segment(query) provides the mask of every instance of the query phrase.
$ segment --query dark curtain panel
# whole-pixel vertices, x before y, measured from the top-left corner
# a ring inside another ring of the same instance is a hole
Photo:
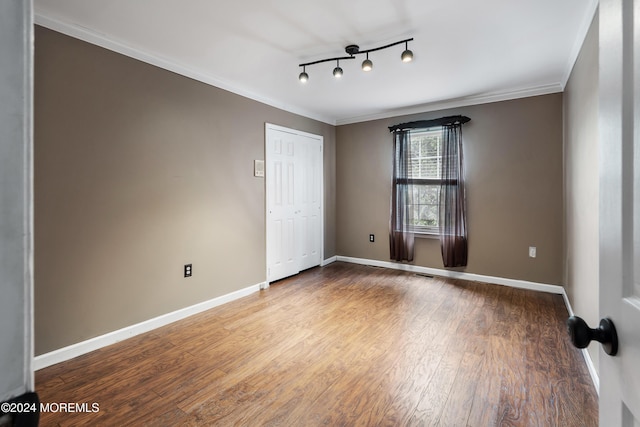
[[[393,133],[394,139],[394,151],[393,182],[391,208],[390,231],[390,256],[392,260],[399,261],[412,261],[414,256],[414,235],[409,230],[412,212],[411,205],[412,192],[408,180],[410,176],[410,136],[409,131],[397,131]]]
[[[467,234],[465,188],[463,162],[462,135],[462,124],[457,124],[443,126],[443,140],[442,181],[440,193],[440,216],[439,220],[440,230],[440,238],[443,261],[445,267],[459,267],[467,265]]]

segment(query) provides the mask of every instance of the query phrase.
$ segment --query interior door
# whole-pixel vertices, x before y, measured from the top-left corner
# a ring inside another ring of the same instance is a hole
[[[273,125],[266,125],[265,163],[266,171],[267,271],[267,281],[272,282],[296,274],[300,271],[320,264],[323,246],[322,237],[323,224],[322,219],[322,137]]]
[[[611,318],[616,328],[619,342],[618,354],[614,356],[600,355],[600,426],[640,426],[640,36],[640,0],[600,0],[600,7],[600,188],[600,315]]]
[[[267,282],[273,281],[296,274],[300,271],[296,254],[296,202],[295,198],[296,176],[296,135],[289,133],[267,128],[266,133],[267,227]]]

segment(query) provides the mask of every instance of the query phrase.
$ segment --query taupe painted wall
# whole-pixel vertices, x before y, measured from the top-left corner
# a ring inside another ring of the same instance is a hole
[[[338,126],[336,155],[337,207],[337,254],[346,256],[389,261],[388,232],[392,166],[392,139],[387,127],[402,122],[459,114],[467,115],[473,120],[463,127],[464,150],[467,184],[469,234],[469,262],[465,272],[551,284],[563,284],[562,242],[563,238],[563,150],[562,93],[541,96]],[[415,265],[443,268],[438,240],[421,238],[416,240]],[[537,259],[528,258],[528,246],[537,246]],[[368,243],[368,233],[376,233],[376,243]]]
[[[264,159],[264,125],[268,122],[324,136],[325,210],[325,257],[335,256],[335,127],[277,109],[40,27],[36,28],[35,89],[35,355],[41,354],[265,281],[264,179],[253,177],[253,159]],[[182,270],[185,263],[193,263],[193,277],[184,279]]]
[[[591,325],[597,325],[599,321],[599,215],[598,120],[598,59],[598,14],[596,13],[566,86],[564,96],[565,144],[565,269],[567,293],[574,312],[585,319]],[[599,347],[598,343],[592,343],[589,347],[589,352],[597,370],[598,364]]]

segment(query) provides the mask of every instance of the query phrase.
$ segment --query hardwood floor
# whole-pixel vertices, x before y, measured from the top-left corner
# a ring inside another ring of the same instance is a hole
[[[456,280],[423,277],[409,273],[335,262],[274,284],[271,288],[156,330],[36,372],[36,388],[43,402],[99,403],[99,413],[42,413],[40,425],[138,425],[161,426],[188,425],[251,425],[314,426],[318,425],[427,426],[597,426],[597,396],[581,353],[570,345],[564,324],[568,315],[561,296]]]

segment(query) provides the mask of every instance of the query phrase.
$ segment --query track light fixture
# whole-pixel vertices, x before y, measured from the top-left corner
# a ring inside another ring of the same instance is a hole
[[[309,79],[309,75],[306,72],[306,66],[308,66],[331,61],[336,61],[336,66],[333,71],[334,77],[339,78],[343,76],[343,70],[340,66],[338,61],[342,60],[355,59],[356,55],[361,54],[365,54],[366,58],[362,63],[362,67],[363,71],[369,71],[373,68],[373,64],[369,57],[369,53],[372,52],[389,48],[396,45],[405,44],[405,49],[401,56],[402,62],[410,62],[413,58],[413,52],[408,49],[408,42],[413,41],[413,38],[406,39],[380,47],[364,50],[360,50],[359,46],[355,45],[350,45],[345,47],[345,51],[349,56],[336,57],[300,64],[298,65],[304,69],[299,75],[299,80],[304,83]]]

